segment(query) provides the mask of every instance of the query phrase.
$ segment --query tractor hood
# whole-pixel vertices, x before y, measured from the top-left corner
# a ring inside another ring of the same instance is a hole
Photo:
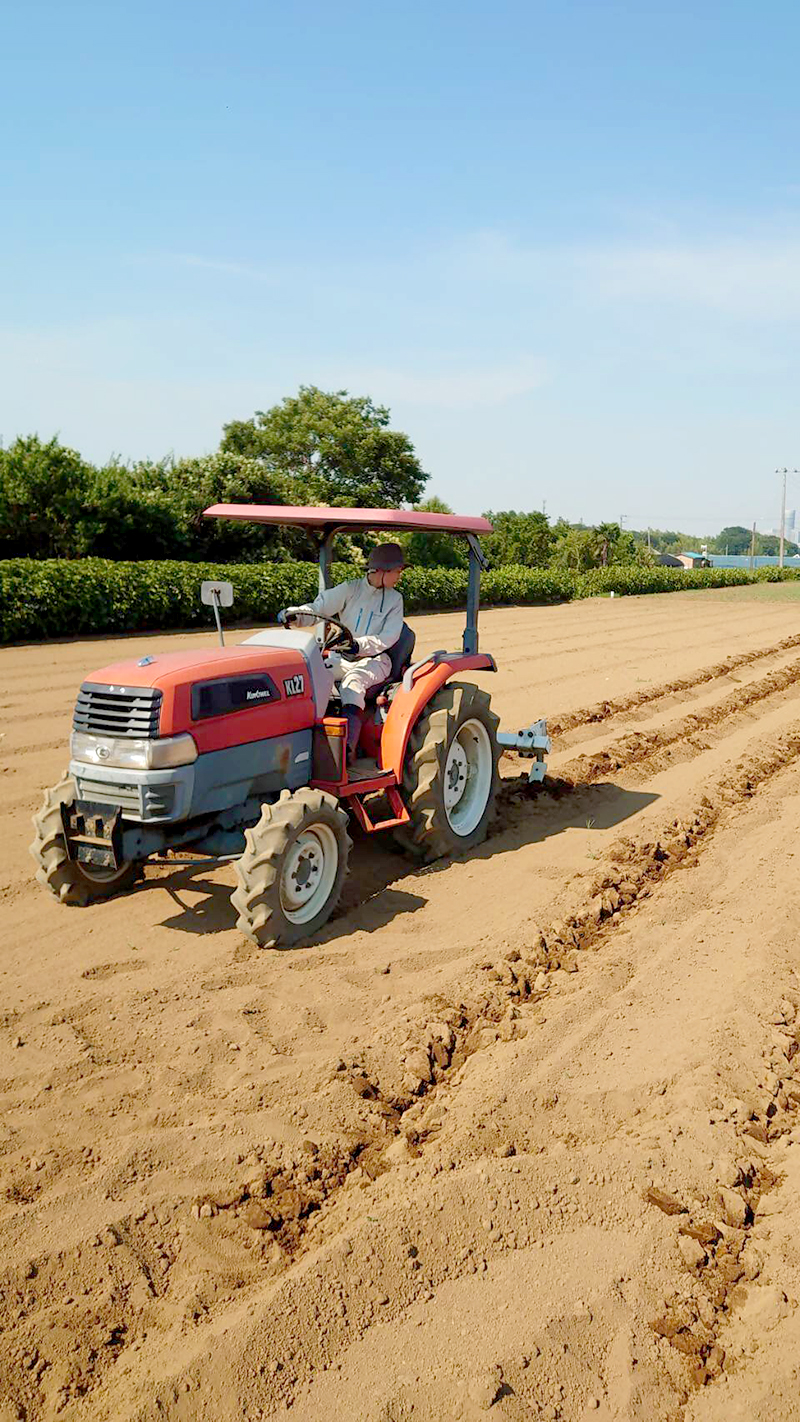
[[[201,753],[311,727],[315,719],[314,694],[307,661],[300,649],[289,645],[248,645],[194,651],[155,653],[141,658],[113,663],[91,673],[81,687],[75,713],[75,728],[98,734],[170,736],[190,731]]]
[[[189,678],[220,675],[236,671],[247,671],[264,664],[265,658],[280,655],[278,649],[270,648],[268,654],[251,647],[227,646],[194,651],[151,653],[137,660],[133,659],[112,663],[92,673],[86,680],[103,684],[163,688]]]

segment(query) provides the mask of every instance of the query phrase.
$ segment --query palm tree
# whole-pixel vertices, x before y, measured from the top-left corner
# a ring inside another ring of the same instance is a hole
[[[612,548],[620,539],[622,531],[618,523],[602,523],[593,530],[593,548],[594,554],[602,567],[608,566]]]

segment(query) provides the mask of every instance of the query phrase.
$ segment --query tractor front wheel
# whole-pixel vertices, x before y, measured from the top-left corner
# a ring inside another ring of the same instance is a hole
[[[130,888],[141,875],[142,867],[138,861],[125,863],[117,869],[95,867],[70,859],[64,836],[60,807],[75,800],[75,784],[71,777],[66,777],[47,792],[41,810],[32,819],[37,834],[29,849],[37,865],[36,880],[63,903],[82,906],[111,897]]]
[[[246,848],[236,865],[237,886],[230,901],[238,913],[237,928],[261,947],[286,948],[307,940],[328,920],[338,901],[346,874],[350,846],[347,817],[334,797],[306,786],[294,792],[284,791],[276,803],[264,806],[259,823],[245,832]]]
[[[498,786],[498,718],[490,709],[490,695],[472,684],[450,682],[433,696],[412,730],[404,764],[403,795],[411,821],[396,834],[400,845],[415,856],[429,861],[474,847],[487,837]]]

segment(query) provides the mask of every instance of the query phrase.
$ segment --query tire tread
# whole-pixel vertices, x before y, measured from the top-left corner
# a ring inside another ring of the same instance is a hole
[[[231,897],[231,903],[237,914],[236,928],[262,948],[292,946],[298,939],[310,936],[331,916],[338,902],[346,873],[351,842],[347,830],[347,817],[335,797],[309,787],[303,787],[294,792],[284,791],[276,803],[264,805],[258,823],[246,831],[246,850],[236,864],[237,885]],[[323,817],[336,829],[340,847],[340,862],[332,892],[321,914],[308,924],[296,926],[282,916],[277,889],[280,877],[280,865],[292,837],[306,826]]]
[[[85,906],[91,902],[110,897],[129,889],[143,874],[142,866],[138,861],[127,865],[124,873],[113,881],[95,880],[83,874],[67,853],[61,820],[61,806],[75,797],[75,781],[66,773],[58,783],[46,791],[41,809],[31,818],[36,834],[29,850],[37,866],[35,880],[62,903],[73,906]]]
[[[489,693],[471,683],[449,682],[434,695],[412,730],[404,764],[403,783],[403,798],[410,816],[410,823],[395,832],[395,839],[401,848],[416,858],[428,862],[476,845],[486,837],[497,791],[497,734],[500,720],[492,710]],[[444,772],[447,751],[453,735],[461,722],[473,718],[482,720],[489,732],[494,750],[493,780],[486,811],[475,831],[461,841],[452,831],[439,804],[438,788]]]

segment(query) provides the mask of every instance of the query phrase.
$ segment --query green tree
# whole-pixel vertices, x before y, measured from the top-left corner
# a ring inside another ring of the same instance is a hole
[[[124,471],[130,492],[141,507],[168,508],[172,517],[171,546],[164,556],[175,558],[256,561],[263,559],[307,558],[314,556],[312,546],[303,532],[263,524],[203,518],[203,510],[214,503],[281,504],[294,501],[286,479],[267,468],[261,460],[225,451],[206,456],[137,464]],[[159,556],[139,550],[110,556]]]
[[[635,547],[632,535],[628,532],[623,531],[618,523],[603,523],[593,528],[591,547],[595,566],[605,567],[619,563],[629,563],[635,561]]]
[[[495,565],[516,564],[533,567],[544,567],[548,565],[555,540],[555,534],[545,514],[540,511],[525,512],[509,511],[489,512],[484,515],[494,526],[494,532],[483,539],[483,547],[490,562]]]
[[[559,520],[554,527],[555,541],[551,557],[551,565],[555,567],[563,567],[575,572],[585,571],[594,566],[593,539],[593,530],[574,527],[563,520]]]
[[[73,558],[82,556],[87,550],[87,536],[85,526],[85,507],[93,471],[76,451],[61,445],[56,437],[45,443],[36,435],[18,438],[5,450],[0,450],[0,556],[60,557]]]
[[[727,552],[731,555],[736,556],[750,553],[752,534],[750,530],[742,526],[728,526],[720,531],[713,542],[716,551],[722,554]]]
[[[700,546],[703,542],[711,546],[714,540],[708,534],[701,537],[676,531],[650,528],[649,532],[650,542],[655,553],[669,553],[675,555]],[[635,541],[646,546],[648,541],[648,530],[632,531]]]
[[[553,566],[566,567],[573,571],[587,571],[593,568],[624,564],[647,563],[649,559],[646,547],[642,548],[629,531],[621,529],[618,523],[603,523],[592,528],[575,527],[560,519],[554,529],[556,540],[551,561]]]
[[[385,406],[376,406],[368,397],[350,397],[346,391],[325,392],[313,386],[301,386],[298,395],[289,397],[267,411],[257,411],[253,419],[226,423],[220,451],[260,461],[266,471],[287,481],[290,501],[301,503],[327,503],[357,507],[396,506],[418,501],[429,477],[422,468],[408,435],[389,428],[390,412]]]
[[[756,554],[761,555],[778,556],[780,551],[780,535],[756,533]],[[787,557],[796,555],[797,545],[788,539],[784,539],[784,552]]]
[[[139,479],[130,468],[119,462],[113,461],[104,467],[92,470],[88,483],[83,518],[85,552],[90,555],[123,560],[186,558],[191,556],[180,523],[179,514],[167,490]]]

